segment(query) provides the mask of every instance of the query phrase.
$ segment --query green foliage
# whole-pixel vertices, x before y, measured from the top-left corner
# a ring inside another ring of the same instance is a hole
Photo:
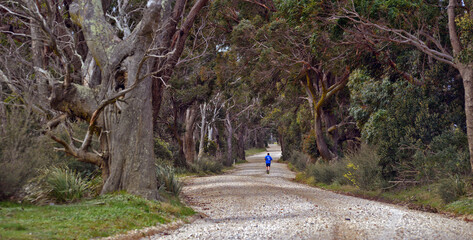
[[[313,177],[317,183],[318,182],[330,185],[335,183],[340,184],[351,185],[364,190],[375,190],[380,188],[385,185],[385,183],[381,176],[380,158],[375,149],[366,145],[362,145],[360,149],[355,153],[347,154],[344,158],[337,160],[328,163],[324,161],[319,161],[314,164],[307,165],[305,172],[308,177]]]
[[[462,16],[458,17],[456,20],[456,26],[457,24],[460,39],[463,49],[459,56],[460,61],[466,64],[472,63],[473,59],[473,20],[469,13],[465,12],[466,13]]]
[[[175,219],[192,215],[196,212],[180,203],[175,197],[166,198],[164,202],[151,201],[133,195],[119,194],[104,195],[97,198],[77,203],[64,205],[55,205],[39,206],[6,202],[0,202],[0,239],[88,239],[106,237],[126,232],[131,230],[154,226],[172,221]]]
[[[448,203],[452,202],[456,200],[460,197],[466,194],[465,186],[465,182],[457,175],[456,176],[441,180],[438,189],[438,193],[444,202],[444,203]]]
[[[215,141],[210,140],[206,137],[204,141],[204,152],[211,156],[215,156],[218,146],[217,142]]]
[[[457,128],[450,131],[446,131],[440,135],[433,138],[432,142],[427,147],[417,150],[414,156],[413,166],[419,171],[418,175],[418,179],[436,179],[443,178],[453,175],[451,174],[467,175],[471,170],[471,166],[469,160],[469,153],[467,147],[468,142],[466,134]]]
[[[68,202],[73,202],[79,200],[85,196],[88,196],[96,192],[91,190],[91,183],[87,180],[82,178],[80,174],[66,167],[58,167],[54,166],[48,168],[39,170],[39,175],[29,181],[31,182],[26,186],[25,191],[26,195],[24,199],[30,202],[38,204],[43,204],[49,202],[63,203]]]
[[[456,213],[463,214],[468,214],[472,215],[473,213],[473,198],[469,197],[471,198],[461,199],[459,200],[451,203],[446,206],[447,209]]]
[[[168,143],[163,140],[159,138],[155,138],[154,149],[155,156],[159,162],[164,162],[172,160],[173,156],[173,154],[169,149],[169,143]]]
[[[173,167],[168,165],[157,165],[156,170],[158,186],[159,186],[159,190],[169,192],[178,197],[182,189],[182,185],[181,183],[176,176],[175,171]]]
[[[313,160],[317,160],[320,156],[320,154],[317,148],[317,145],[315,133],[314,131],[311,131],[309,135],[305,137],[303,144],[303,148],[304,152],[308,154]]]
[[[428,85],[424,87],[416,87],[404,81],[392,81],[386,78],[378,81],[371,78],[362,71],[356,71],[350,80],[351,102],[350,114],[355,119],[364,139],[370,144],[375,143],[378,147],[378,153],[381,158],[380,164],[383,168],[383,178],[388,179],[395,177],[400,170],[400,166],[412,165],[413,157],[417,148],[424,149],[437,136],[441,134],[451,126],[453,121],[457,121],[462,114],[461,105],[450,94],[458,97],[459,90],[450,86],[443,88]],[[435,72],[432,76],[439,73]]]

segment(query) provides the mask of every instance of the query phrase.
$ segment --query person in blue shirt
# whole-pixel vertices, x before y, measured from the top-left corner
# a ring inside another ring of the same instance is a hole
[[[269,174],[271,162],[272,160],[272,158],[269,153],[268,153],[266,157],[265,156],[266,166],[267,174]]]

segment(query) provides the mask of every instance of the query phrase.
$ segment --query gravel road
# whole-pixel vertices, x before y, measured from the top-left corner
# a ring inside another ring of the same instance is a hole
[[[249,163],[239,165],[232,171],[224,175],[188,179],[183,190],[187,202],[197,211],[207,216],[177,229],[143,239],[473,239],[473,224],[437,214],[421,212],[394,205],[342,195],[292,182],[294,175],[285,165],[273,161],[269,176],[265,171],[264,157],[266,152],[248,158]],[[274,145],[268,150],[276,161],[280,156],[280,149]]]

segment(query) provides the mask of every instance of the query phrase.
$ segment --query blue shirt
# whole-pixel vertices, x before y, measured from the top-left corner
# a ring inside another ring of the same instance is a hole
[[[267,164],[271,163],[272,159],[273,158],[269,155],[268,154],[265,158]]]

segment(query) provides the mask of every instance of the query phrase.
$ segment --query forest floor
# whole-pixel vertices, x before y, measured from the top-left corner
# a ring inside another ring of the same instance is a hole
[[[170,230],[144,239],[473,239],[473,223],[464,221],[439,214],[410,210],[405,207],[338,194],[291,181],[295,175],[284,164],[273,161],[270,174],[265,174],[264,153],[247,157],[248,163],[237,165],[235,169],[223,175],[186,179],[183,191],[185,201],[205,217],[174,230]],[[270,145],[269,151],[276,161],[280,156],[280,149],[275,145]]]

